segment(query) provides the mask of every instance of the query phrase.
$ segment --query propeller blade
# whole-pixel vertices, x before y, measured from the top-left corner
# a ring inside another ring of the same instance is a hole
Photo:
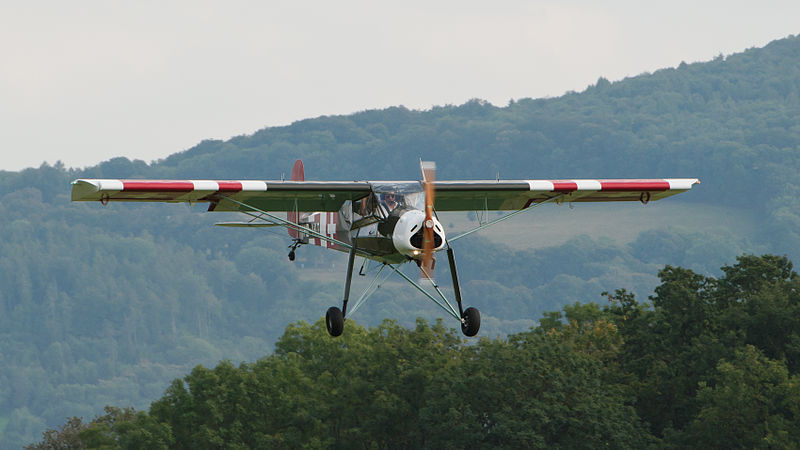
[[[435,194],[434,184],[436,167],[434,162],[430,161],[420,161],[425,195],[425,220],[423,224],[423,244],[421,266],[421,277],[425,279],[432,279],[435,260],[434,255],[434,223],[433,218]]]

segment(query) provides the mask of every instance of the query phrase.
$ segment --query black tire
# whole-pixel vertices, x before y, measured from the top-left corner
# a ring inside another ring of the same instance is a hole
[[[463,335],[470,337],[475,336],[478,332],[480,328],[480,315],[479,310],[473,307],[470,307],[463,311],[462,320],[463,318],[461,327]]]
[[[327,329],[330,335],[334,337],[338,337],[342,334],[344,325],[344,319],[342,311],[337,307],[334,306],[329,308],[326,314],[326,323]]]
[[[290,251],[288,255],[289,261],[294,261],[295,259],[295,253],[294,251]]]

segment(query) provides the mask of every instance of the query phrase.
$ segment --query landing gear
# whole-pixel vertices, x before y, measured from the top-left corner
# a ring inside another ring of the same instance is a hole
[[[337,306],[333,306],[328,309],[326,316],[326,326],[328,331],[331,336],[336,337],[340,336],[342,334],[344,325],[344,317],[342,312]]]
[[[447,252],[453,284],[455,299],[458,305],[453,305],[445,296],[432,278],[427,278],[440,298],[435,297],[417,282],[409,277],[392,264],[384,262],[382,268],[376,275],[374,280],[352,307],[354,312],[366,298],[374,292],[373,288],[374,284],[378,279],[383,268],[388,267],[426,296],[451,316],[460,322],[462,333],[469,338],[475,336],[479,333],[481,319],[478,309],[471,307],[464,309],[462,305],[462,298],[453,249],[448,247]],[[347,316],[351,285],[357,246],[355,237],[351,249],[350,247],[344,290],[344,294],[341,308],[333,306],[328,309],[326,315],[326,325],[328,333],[333,337],[338,337],[343,333],[344,323]]]
[[[461,326],[462,332],[465,336],[470,337],[475,336],[478,332],[480,328],[480,315],[479,310],[473,307],[468,307],[462,314],[462,319]]]
[[[334,306],[329,308],[326,315],[326,324],[329,334],[334,337],[340,336],[342,334],[344,325],[344,318],[347,310],[347,306],[349,298],[356,250],[355,239],[349,252],[344,295],[342,310]]]
[[[289,246],[289,250],[288,257],[289,261],[294,261],[296,256],[295,251],[298,247],[304,243],[301,239],[293,239],[293,243]]]

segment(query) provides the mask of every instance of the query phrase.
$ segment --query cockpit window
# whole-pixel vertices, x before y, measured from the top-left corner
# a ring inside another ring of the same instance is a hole
[[[380,202],[381,207],[388,213],[400,207],[419,209],[424,208],[423,187],[419,182],[373,182],[371,185]]]
[[[382,218],[387,215],[381,210],[381,203],[379,195],[371,194],[354,202],[353,203],[353,213],[360,218],[371,217]]]

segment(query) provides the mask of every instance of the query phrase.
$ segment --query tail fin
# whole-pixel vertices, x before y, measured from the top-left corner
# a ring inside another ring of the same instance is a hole
[[[338,217],[338,212],[313,212],[291,211],[287,213],[287,220],[304,227],[331,238],[336,238]],[[288,229],[289,236],[294,239],[298,239],[301,243],[337,249],[337,245],[329,241],[324,240],[317,237],[312,237],[307,234],[297,230]],[[305,181],[303,161],[297,159],[292,170],[290,181]]]
[[[302,160],[297,159],[294,164],[291,174],[290,181],[304,181],[304,166]],[[301,214],[300,212],[295,211],[293,212],[287,212],[287,220],[294,223],[298,224]],[[288,229],[289,236],[296,239],[300,237],[300,232],[292,229]]]
[[[304,166],[302,160],[299,159],[295,161],[292,171],[290,181],[304,181]]]

